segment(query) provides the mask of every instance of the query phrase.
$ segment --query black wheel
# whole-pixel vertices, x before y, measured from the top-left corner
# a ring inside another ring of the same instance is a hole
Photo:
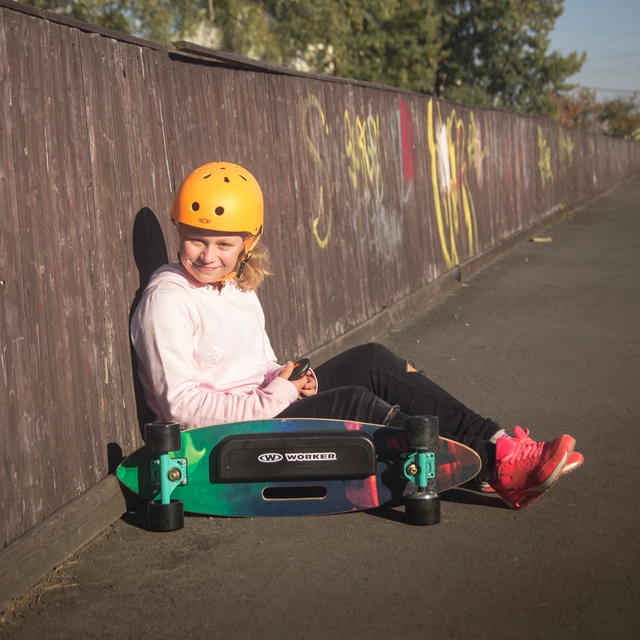
[[[405,515],[407,524],[421,526],[438,524],[440,521],[440,498],[435,492],[427,492],[425,493],[414,493],[406,497],[405,502]]]
[[[159,502],[152,501],[147,504],[147,511],[149,519],[149,531],[164,532],[178,530],[184,528],[184,513],[183,502],[178,500],[171,500],[169,504],[163,504]]]
[[[405,426],[406,442],[408,449],[425,449],[435,447],[439,436],[439,419],[435,416],[419,416],[406,420]]]
[[[145,444],[148,451],[162,453],[166,453],[170,451],[176,451],[181,449],[181,433],[180,424],[175,422],[154,422],[145,424]]]

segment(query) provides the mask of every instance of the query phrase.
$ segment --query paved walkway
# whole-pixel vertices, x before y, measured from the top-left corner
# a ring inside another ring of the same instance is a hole
[[[468,405],[509,427],[515,424],[530,428],[536,438],[550,438],[566,430],[575,436],[586,464],[525,510],[516,513],[501,506],[501,501],[459,490],[444,495],[442,524],[427,529],[403,525],[401,515],[357,514],[330,517],[236,520],[189,517],[183,531],[155,536],[136,526],[136,519],[118,523],[61,569],[37,603],[37,590],[18,611],[16,619],[0,626],[0,638],[17,638],[190,638],[464,638],[487,639],[640,637],[640,501],[638,497],[640,431],[640,180],[625,185],[573,216],[540,233],[553,239],[552,244],[522,243],[420,317],[380,340],[415,362]]]

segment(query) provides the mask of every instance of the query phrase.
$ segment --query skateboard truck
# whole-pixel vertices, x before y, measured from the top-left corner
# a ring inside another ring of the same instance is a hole
[[[405,514],[407,523],[417,525],[428,525],[437,524],[440,520],[440,499],[435,491],[436,477],[436,466],[434,450],[437,444],[439,435],[439,422],[437,416],[419,416],[405,421],[405,435],[408,452],[402,455],[404,476],[417,488],[405,497]]]
[[[187,484],[187,462],[186,458],[172,458],[166,453],[161,453],[159,458],[151,460],[150,465],[151,486],[160,487],[160,502],[163,504],[169,504],[171,495],[177,486],[183,486]]]
[[[171,458],[168,452],[180,450],[182,446],[180,424],[175,422],[156,422],[145,424],[145,446],[149,452],[158,453],[159,457],[151,460],[150,465],[151,485],[160,487],[159,501],[155,500],[148,502],[147,509],[150,531],[172,531],[184,527],[184,510],[182,501],[171,499],[171,495],[177,486],[187,484],[187,460],[183,458]]]
[[[426,488],[429,480],[436,478],[435,454],[432,452],[418,451],[415,453],[406,455],[403,470],[406,478],[419,487]]]

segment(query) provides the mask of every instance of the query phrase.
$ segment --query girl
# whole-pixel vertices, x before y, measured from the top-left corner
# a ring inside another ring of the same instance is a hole
[[[255,291],[268,272],[268,252],[258,243],[263,230],[263,195],[256,179],[245,169],[232,163],[218,162],[199,167],[181,184],[170,215],[179,235],[179,263],[162,266],[153,275],[132,318],[131,332],[146,400],[160,420],[180,422],[183,428],[258,419],[285,418],[320,418],[348,420],[403,427],[409,416],[434,415],[439,418],[441,435],[468,445],[480,455],[483,463],[481,479],[513,508],[521,508],[548,489],[561,474],[581,465],[582,455],[573,451],[575,440],[567,434],[548,442],[534,442],[527,431],[515,426],[513,438],[496,423],[475,413],[430,380],[409,361],[400,358],[380,344],[367,344],[344,352],[296,380],[289,381],[294,363],[278,364],[265,331],[265,318]]]

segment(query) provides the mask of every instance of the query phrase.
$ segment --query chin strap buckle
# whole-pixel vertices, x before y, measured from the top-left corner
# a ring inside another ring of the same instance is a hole
[[[246,263],[250,258],[251,256],[251,252],[248,252],[246,256],[241,262],[237,271],[236,276],[237,279],[240,279],[243,273]]]

